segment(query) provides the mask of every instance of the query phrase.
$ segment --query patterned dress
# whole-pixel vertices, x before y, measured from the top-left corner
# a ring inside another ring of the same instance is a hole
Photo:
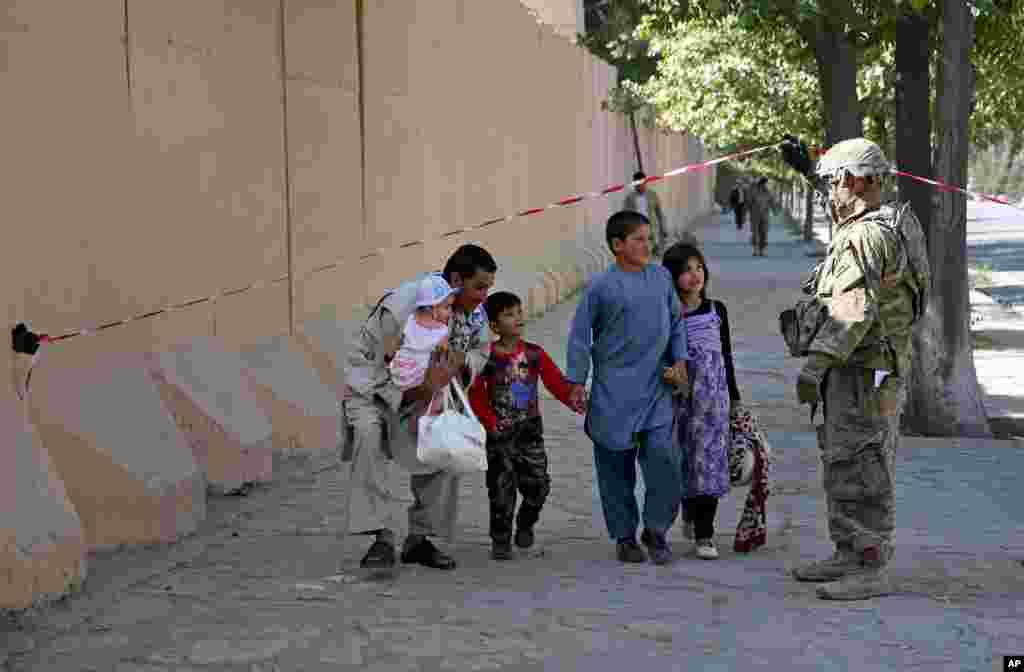
[[[688,370],[693,392],[688,399],[677,396],[674,435],[682,452],[683,465],[682,498],[688,498],[703,495],[721,497],[730,491],[728,455],[730,432],[730,392],[722,346],[721,327],[722,321],[713,302],[712,309],[706,313],[688,314],[685,319],[689,357]]]

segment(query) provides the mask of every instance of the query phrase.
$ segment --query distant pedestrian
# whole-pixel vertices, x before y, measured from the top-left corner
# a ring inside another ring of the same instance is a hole
[[[733,210],[737,229],[742,231],[746,205],[744,189],[741,183],[737,182],[730,193],[730,204]]]
[[[623,205],[623,209],[638,212],[646,217],[650,225],[651,243],[651,254],[655,256],[664,251],[667,241],[666,220],[657,193],[647,188],[646,184],[641,183],[626,195]],[[633,176],[633,181],[646,180],[645,172],[637,171]]]
[[[767,235],[770,214],[775,209],[773,199],[767,187],[768,178],[762,177],[757,180],[749,195],[750,216],[752,235],[753,256],[764,256],[767,242]]]

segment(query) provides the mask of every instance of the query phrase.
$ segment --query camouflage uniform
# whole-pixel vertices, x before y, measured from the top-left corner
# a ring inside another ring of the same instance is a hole
[[[894,458],[899,439],[899,423],[906,394],[902,372],[909,371],[912,345],[911,330],[914,319],[914,294],[909,282],[908,257],[898,232],[878,221],[895,215],[886,205],[854,214],[838,224],[825,261],[816,269],[811,288],[819,301],[828,307],[828,316],[808,348],[810,358],[800,377],[818,375],[825,421],[817,430],[823,468],[830,536],[837,549],[834,557],[795,569],[795,578],[806,581],[835,581],[819,588],[819,596],[836,599],[856,599],[886,594],[889,589],[885,568],[893,554],[894,504]]]

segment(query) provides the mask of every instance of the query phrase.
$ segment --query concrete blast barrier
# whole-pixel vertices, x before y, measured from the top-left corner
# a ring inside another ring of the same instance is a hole
[[[301,333],[297,333],[295,342],[309,357],[312,364],[323,383],[333,390],[340,401],[344,385],[344,374],[345,360],[353,339],[363,324],[363,320],[355,320],[344,322],[329,320],[311,320],[301,324]],[[368,307],[362,313],[363,317],[371,311]]]
[[[337,461],[338,406],[336,392],[325,383],[315,369],[309,353],[287,336],[277,336],[243,348],[240,353],[246,367],[244,372],[257,401],[270,420],[273,430],[273,445],[275,453],[286,457],[304,459],[314,472]]]
[[[273,472],[272,427],[259,403],[246,384],[245,364],[238,353],[230,351],[217,338],[196,339],[153,357],[159,368],[157,375],[161,395],[178,426],[184,434],[200,467],[204,470],[210,491],[216,494],[228,494],[242,491],[248,485],[271,481]]]
[[[123,545],[169,543],[195,531],[206,513],[205,480],[160,398],[149,361],[142,355],[104,358],[86,366],[46,369],[45,362],[35,377],[45,384],[46,393],[31,405],[33,418],[80,518],[88,550],[107,549]]]
[[[23,407],[8,385],[4,385],[0,401],[0,424],[4,429],[3,442],[0,448],[0,611],[28,609],[62,597],[76,590],[85,579],[87,572],[84,538],[80,518],[68,498],[65,486],[40,438],[25,416]]]

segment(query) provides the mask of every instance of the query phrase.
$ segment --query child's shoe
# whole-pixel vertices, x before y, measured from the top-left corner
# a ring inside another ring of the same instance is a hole
[[[653,564],[662,565],[670,563],[672,559],[671,549],[666,539],[664,534],[659,534],[649,529],[644,529],[641,538],[641,542],[647,547],[649,556]]]
[[[712,539],[701,539],[696,541],[696,548],[697,556],[702,559],[709,560],[717,559],[719,556],[716,545]]]
[[[520,528],[516,530],[515,539],[515,545],[522,549],[526,549],[530,548],[534,545],[535,541],[534,533],[532,528]]]
[[[499,561],[509,560],[513,558],[513,551],[509,542],[499,542],[495,541],[492,545],[492,550],[491,555],[492,559]]]
[[[642,563],[647,561],[647,555],[640,546],[636,543],[635,539],[626,539],[617,541],[617,557],[620,562],[629,563]]]

